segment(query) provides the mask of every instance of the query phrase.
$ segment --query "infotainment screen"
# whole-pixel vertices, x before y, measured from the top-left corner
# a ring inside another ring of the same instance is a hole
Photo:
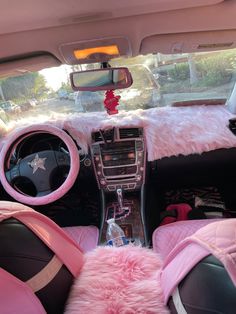
[[[125,165],[134,164],[136,159],[135,148],[135,141],[125,141],[123,142],[118,142],[105,144],[101,144],[101,153],[103,165],[106,167],[113,166]]]

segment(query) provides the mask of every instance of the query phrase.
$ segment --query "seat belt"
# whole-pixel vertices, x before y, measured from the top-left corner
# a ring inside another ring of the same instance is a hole
[[[181,297],[180,296],[178,286],[174,291],[172,295],[172,299],[175,306],[175,308],[178,314],[187,314],[187,313],[181,300]]]
[[[34,293],[42,289],[47,285],[50,283],[60,270],[63,265],[63,263],[58,259],[56,255],[53,256],[53,257],[45,267],[34,276],[25,282],[32,290]]]

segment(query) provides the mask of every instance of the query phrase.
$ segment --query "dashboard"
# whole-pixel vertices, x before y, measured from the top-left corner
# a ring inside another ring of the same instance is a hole
[[[98,188],[106,192],[113,192],[120,188],[125,191],[132,191],[140,189],[145,180],[146,158],[146,148],[143,129],[138,127],[124,128],[115,127],[90,133],[92,141],[89,154],[82,154],[80,147],[76,144],[80,153],[81,173],[85,175],[87,170],[93,171],[97,181]],[[47,133],[39,132],[28,136],[24,139],[20,140],[16,146],[10,160],[11,167],[14,167],[21,160],[30,155],[44,151],[55,151],[62,152],[69,155],[68,149],[63,141],[57,136]],[[61,170],[54,174],[53,183],[54,189],[65,180],[69,170],[68,166],[63,169],[60,167]],[[28,186],[22,188],[25,184],[25,180],[20,179],[21,182],[15,182],[16,186],[25,193],[27,189],[30,190]],[[29,193],[34,196],[34,191]]]
[[[37,203],[35,209],[41,210],[59,224],[63,226],[73,224],[84,225],[93,224],[98,226],[101,220],[102,210],[101,198],[106,203],[107,214],[112,214],[117,205],[117,190],[122,189],[124,198],[124,206],[129,208],[132,215],[137,218],[140,214],[140,208],[148,210],[154,207],[161,211],[165,209],[166,200],[164,191],[175,190],[183,187],[200,186],[212,186],[219,185],[223,196],[229,208],[235,208],[236,203],[230,182],[235,179],[235,156],[235,149],[223,149],[219,151],[207,152],[200,155],[175,156],[152,160],[153,152],[159,151],[161,146],[162,134],[153,127],[153,133],[149,131],[149,125],[139,123],[135,124],[125,123],[133,127],[121,126],[112,127],[114,121],[109,125],[93,126],[93,124],[80,125],[76,119],[74,123],[64,128],[76,144],[76,150],[80,155],[80,168],[73,186],[61,197],[52,203],[48,202],[39,208]],[[66,144],[58,137],[46,132],[43,125],[40,132],[36,126],[34,134],[26,133],[27,137],[21,138],[15,147],[10,162],[12,168],[24,159],[32,155],[30,164],[38,152],[49,151],[61,152],[70,155]],[[64,183],[68,176],[70,164],[56,168],[50,177],[50,184],[52,192],[56,191]],[[35,198],[37,194],[32,183],[24,175],[13,181],[12,185],[16,190]],[[8,190],[2,189],[1,199],[9,200]],[[35,177],[30,169],[33,177],[40,182],[39,173],[46,175],[46,171],[37,171]],[[157,221],[157,217],[150,216],[150,226],[153,221]],[[89,147],[88,151],[83,150],[85,141]],[[134,235],[137,219],[135,223],[131,222]],[[144,193],[145,204],[140,196]],[[224,188],[220,187],[224,181]],[[87,135],[83,137],[83,131]],[[147,150],[149,159],[147,162]],[[29,164],[28,159],[25,165]],[[165,145],[169,147],[166,141]]]

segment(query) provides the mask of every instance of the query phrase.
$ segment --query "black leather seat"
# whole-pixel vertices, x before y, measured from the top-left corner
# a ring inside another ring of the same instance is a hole
[[[188,314],[236,314],[236,289],[223,265],[214,256],[210,256],[205,258],[194,267],[191,271],[182,281],[178,286],[180,298],[185,309]],[[172,299],[171,299],[168,304],[173,314],[178,313]]]
[[[54,254],[37,236],[22,223],[15,219],[11,218],[3,221],[0,224],[0,241],[1,245],[0,254],[0,267],[1,267],[18,278],[23,281],[27,281],[42,270],[50,261],[53,258]],[[65,266],[63,265],[53,279],[42,289],[36,292],[36,294],[48,314],[58,314],[63,313],[64,308],[69,292],[71,286],[73,282],[73,276]]]

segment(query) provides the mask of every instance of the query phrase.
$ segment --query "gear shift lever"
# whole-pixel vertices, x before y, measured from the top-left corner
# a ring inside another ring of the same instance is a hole
[[[123,196],[122,189],[117,189],[116,193],[117,191],[118,203],[121,211],[123,208]]]
[[[124,206],[123,192],[122,189],[120,189],[120,188],[116,190],[118,201],[120,212],[123,212],[130,209],[129,206]]]

